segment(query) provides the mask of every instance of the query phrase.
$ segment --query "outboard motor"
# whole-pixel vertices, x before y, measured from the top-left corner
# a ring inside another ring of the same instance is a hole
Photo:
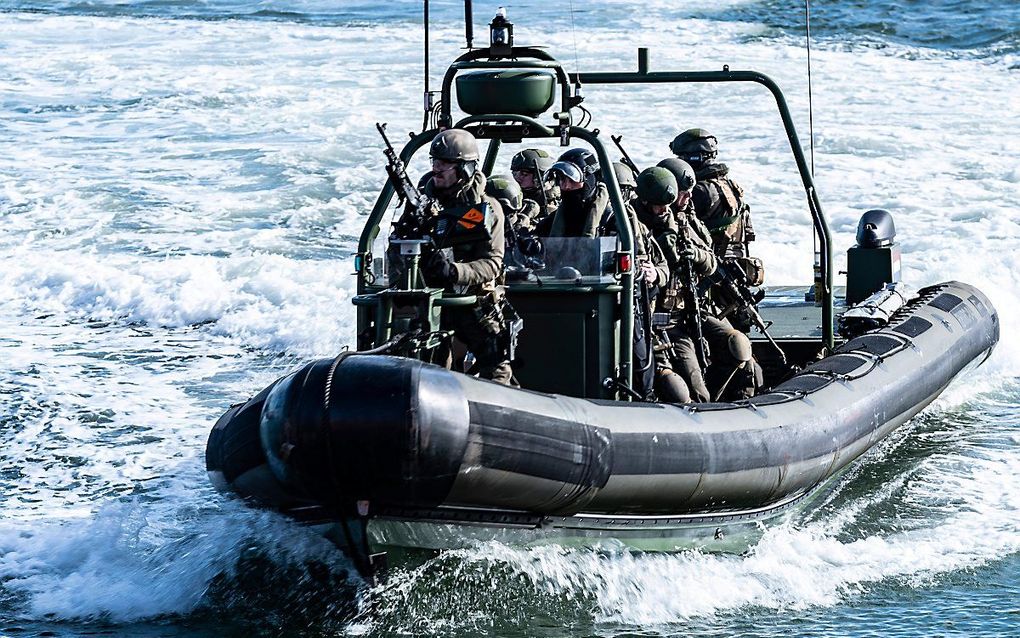
[[[847,272],[846,305],[852,306],[866,299],[874,293],[884,289],[886,285],[899,282],[901,274],[901,256],[900,249],[895,243],[895,228],[891,214],[886,210],[876,209],[865,212],[859,222],[857,232],[857,245],[849,249],[847,255]]]

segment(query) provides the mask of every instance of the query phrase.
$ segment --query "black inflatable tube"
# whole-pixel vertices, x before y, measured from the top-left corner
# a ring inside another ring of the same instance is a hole
[[[263,392],[265,406],[260,415],[261,440],[273,474],[288,493],[348,512],[361,500],[378,512],[392,506],[427,509],[439,506],[520,510],[542,514],[602,513],[667,514],[738,511],[790,500],[829,478],[933,399],[963,368],[987,355],[998,339],[998,317],[981,293],[963,284],[951,283],[932,288],[898,314],[887,328],[844,345],[839,352],[768,394],[747,403],[704,405],[697,408],[575,399],[514,389],[460,375],[415,361],[390,357],[355,355],[311,363]],[[256,399],[225,414],[209,439],[209,467],[212,472],[226,440],[221,425],[248,423],[258,408]],[[224,479],[236,482],[237,471],[221,468]]]

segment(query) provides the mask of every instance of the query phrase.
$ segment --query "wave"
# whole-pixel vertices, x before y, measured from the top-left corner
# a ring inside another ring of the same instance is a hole
[[[1001,56],[1020,51],[1020,4],[990,0],[881,0],[865,3],[845,1],[816,3],[810,7],[812,37],[824,43],[835,44],[857,43],[863,46],[880,47],[887,43],[954,51],[969,50],[983,56]],[[803,2],[792,4],[778,0],[766,0],[728,7],[723,11],[704,12],[701,16],[721,21],[745,21],[761,23],[769,29],[771,37],[782,36],[803,39],[805,31],[805,14]]]

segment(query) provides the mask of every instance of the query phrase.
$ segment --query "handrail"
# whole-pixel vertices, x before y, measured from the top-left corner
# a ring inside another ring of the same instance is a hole
[[[568,130],[569,135],[585,141],[594,149],[599,161],[615,215],[619,244],[619,253],[634,256],[634,233],[621,194],[609,154],[596,133],[580,127],[570,126]],[[369,216],[359,242],[360,265],[357,289],[358,294],[365,294],[369,282],[365,279],[370,265],[367,258],[379,231],[379,225],[394,194],[392,185],[388,179]],[[530,117],[511,114],[486,116],[482,115],[469,116],[457,122],[456,127],[465,129],[484,128],[485,124],[498,124],[517,123],[529,128],[528,137],[539,138],[559,138],[558,132]],[[621,299],[620,363],[619,368],[620,377],[630,383],[632,366],[632,337],[634,326],[634,299],[632,294],[622,294]],[[399,155],[406,166],[413,154],[439,133],[441,129],[433,129],[411,137]],[[631,259],[631,269],[621,274],[621,283],[624,290],[633,290],[635,261]]]
[[[462,55],[448,68],[443,81],[440,126],[412,136],[399,154],[405,166],[416,152],[442,130],[452,126],[452,84],[457,72],[468,69],[541,68],[555,70],[561,89],[561,110],[553,115],[559,123],[548,126],[531,117],[509,114],[469,116],[457,122],[456,126],[472,128],[476,137],[492,139],[482,168],[491,171],[501,142],[502,126],[518,123],[524,138],[560,138],[563,142],[573,136],[589,143],[597,155],[615,214],[621,253],[634,255],[634,236],[609,155],[598,137],[598,132],[571,125],[570,109],[578,99],[570,96],[570,83],[598,84],[752,82],[765,86],[774,96],[804,187],[815,233],[819,239],[820,259],[819,286],[821,290],[823,342],[830,350],[834,348],[832,247],[831,234],[786,101],[779,87],[770,77],[755,71],[731,71],[727,65],[720,71],[686,72],[649,72],[647,49],[638,50],[638,72],[582,73],[567,74],[553,57],[540,49],[515,47],[511,58],[492,58],[488,49],[473,50]],[[358,294],[364,294],[371,284],[367,276],[371,266],[368,260],[382,220],[394,194],[393,185],[387,180],[370,213],[358,244]],[[620,376],[630,383],[632,372],[632,339],[634,316],[633,295],[623,293],[620,344]],[[633,290],[634,266],[621,276],[622,290]],[[491,133],[485,129],[486,124],[495,128]],[[517,57],[528,57],[532,60],[521,60]]]
[[[815,231],[819,239],[821,256],[820,273],[822,296],[822,324],[824,345],[831,350],[834,346],[832,248],[830,229],[821,207],[811,173],[804,156],[788,106],[780,88],[770,77],[755,71],[732,71],[726,65],[722,71],[692,72],[647,72],[647,49],[639,49],[639,72],[583,73],[569,75],[570,81],[586,84],[694,83],[729,82],[751,82],[763,85],[774,95],[803,184]]]

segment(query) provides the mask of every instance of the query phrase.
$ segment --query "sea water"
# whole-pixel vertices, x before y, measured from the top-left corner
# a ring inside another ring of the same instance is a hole
[[[696,1],[519,2],[508,6],[519,44],[546,45],[570,71],[635,70],[637,46],[649,46],[652,70],[755,69],[783,86],[807,153],[812,140],[816,182],[833,234],[840,269],[861,212],[881,206],[895,215],[905,280],[916,287],[953,278],[975,284],[991,297],[1002,318],[1002,339],[993,357],[857,463],[810,513],[767,529],[746,555],[660,554],[486,545],[434,555],[395,556],[388,584],[374,590],[347,574],[350,566],[326,541],[272,513],[254,511],[212,489],[204,471],[204,445],[210,427],[224,410],[310,358],[330,356],[354,341],[352,252],[385,173],[375,122],[386,122],[395,141],[420,128],[423,84],[421,6],[418,2],[179,0],[4,0],[0,16],[0,636],[494,635],[905,636],[1020,635],[1020,358],[1017,284],[1020,264],[1020,4],[990,0],[814,2],[812,12],[813,139],[811,135],[803,4],[786,2]],[[746,190],[771,284],[810,282],[812,242],[805,200],[771,96],[757,85],[586,87],[586,104],[603,134],[620,133],[636,162],[645,166],[669,155],[666,144],[678,131],[699,125],[718,136],[721,156]],[[432,2],[432,89],[464,44],[460,2]],[[475,2],[476,45],[496,4]]]

